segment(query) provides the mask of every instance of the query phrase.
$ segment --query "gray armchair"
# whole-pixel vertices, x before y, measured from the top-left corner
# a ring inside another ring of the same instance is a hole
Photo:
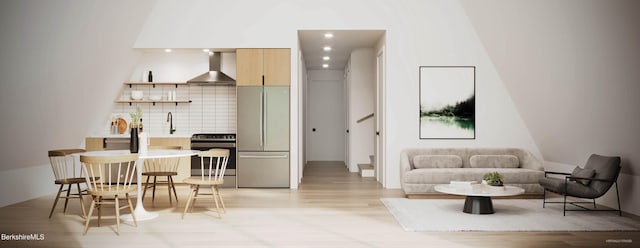
[[[563,215],[566,215],[566,211],[618,211],[621,216],[620,202],[617,183],[618,176],[621,169],[620,165],[621,161],[620,157],[611,157],[592,154],[583,168],[578,167],[571,173],[545,172],[545,177],[539,180],[539,184],[544,188],[543,209],[546,203],[563,203]],[[615,186],[618,205],[618,209],[608,210],[610,209],[596,209],[595,199],[601,197],[610,189],[613,184]],[[593,208],[588,208],[577,204],[591,204],[591,202],[567,202],[567,196],[577,198],[592,199],[593,203]],[[562,195],[565,199],[561,202],[553,202],[547,201],[547,191]],[[546,177],[551,174],[564,175],[566,176],[563,178]],[[567,209],[567,204],[578,207],[578,209]]]

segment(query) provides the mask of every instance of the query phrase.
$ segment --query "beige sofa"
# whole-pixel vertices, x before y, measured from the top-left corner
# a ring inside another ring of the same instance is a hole
[[[504,176],[504,184],[525,188],[525,195],[539,195],[543,194],[543,188],[539,185],[538,180],[544,177],[544,169],[542,163],[528,151],[516,148],[415,148],[403,150],[401,154],[401,186],[407,196],[412,197],[427,194],[441,194],[434,190],[434,186],[440,184],[447,184],[451,181],[476,181],[481,182],[485,173],[497,171]]]

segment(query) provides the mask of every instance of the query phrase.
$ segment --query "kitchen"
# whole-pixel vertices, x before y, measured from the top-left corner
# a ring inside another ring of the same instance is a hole
[[[131,124],[130,113],[135,113],[138,106],[142,111],[143,130],[150,138],[150,145],[177,145],[185,149],[203,150],[213,148],[228,148],[231,152],[224,187],[289,188],[289,113],[290,49],[145,49],[139,62],[128,81],[122,84],[122,91],[113,104],[111,112],[106,114],[103,125],[86,139],[86,150],[128,149],[129,131],[115,130],[111,127],[120,120]],[[194,174],[194,168],[199,168],[198,159],[181,159],[177,177],[173,179],[178,182]],[[210,79],[213,75],[223,77],[225,73],[228,78]],[[133,96],[141,93],[143,97]]]

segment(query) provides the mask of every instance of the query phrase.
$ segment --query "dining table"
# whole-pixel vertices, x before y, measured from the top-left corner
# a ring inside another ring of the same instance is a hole
[[[75,154],[78,156],[82,155],[89,156],[117,156],[134,154],[139,156],[137,162],[136,160],[137,196],[136,205],[134,211],[136,221],[141,221],[153,219],[158,217],[158,213],[145,211],[142,200],[142,168],[145,159],[173,158],[186,157],[197,155],[199,151],[195,150],[186,150],[164,149],[154,149],[136,153],[131,153],[130,150],[115,150],[93,151]],[[130,213],[120,216],[123,221],[133,222],[133,217]]]

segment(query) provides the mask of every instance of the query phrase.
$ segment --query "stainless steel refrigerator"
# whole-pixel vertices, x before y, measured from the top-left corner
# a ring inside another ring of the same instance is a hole
[[[237,132],[236,136],[238,153],[237,160],[237,173],[238,187],[267,187],[271,188],[288,187],[290,182],[289,147],[289,86],[242,86],[237,88]]]

